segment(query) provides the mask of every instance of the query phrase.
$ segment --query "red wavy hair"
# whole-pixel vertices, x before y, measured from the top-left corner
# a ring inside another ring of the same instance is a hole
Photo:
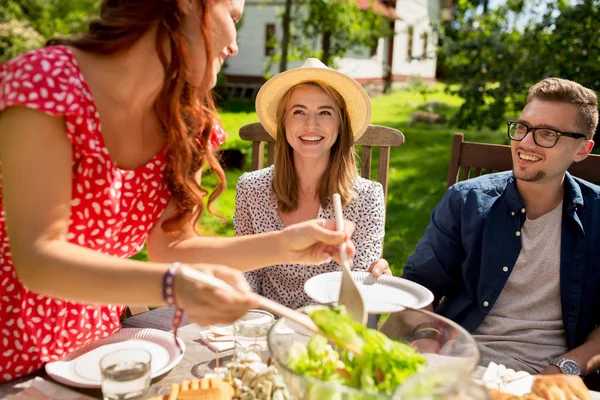
[[[197,0],[198,11],[203,22],[201,29],[206,49],[207,68],[200,87],[191,86],[186,79],[191,68],[188,56],[188,47],[182,31],[184,14],[177,0],[104,0],[100,9],[100,17],[90,23],[88,32],[72,39],[51,39],[46,45],[67,45],[86,52],[101,54],[114,54],[132,47],[152,26],[157,25],[156,50],[164,70],[164,79],[162,88],[154,105],[154,109],[170,148],[170,161],[167,175],[168,185],[177,207],[176,214],[163,223],[162,228],[168,232],[180,231],[191,220],[196,231],[203,208],[203,199],[209,192],[198,183],[198,173],[207,164],[218,177],[219,183],[208,197],[207,210],[214,215],[210,205],[221,194],[225,187],[225,175],[210,143],[212,125],[218,122],[211,90],[208,86],[213,71],[207,66],[214,54],[210,37],[211,22],[208,11],[217,0]]]

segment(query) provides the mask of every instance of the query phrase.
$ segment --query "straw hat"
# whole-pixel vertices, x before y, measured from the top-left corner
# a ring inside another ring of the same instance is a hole
[[[275,139],[277,135],[277,108],[286,92],[295,85],[308,81],[316,81],[324,83],[334,88],[342,97],[346,104],[350,123],[355,141],[364,134],[369,124],[371,116],[371,104],[369,96],[363,87],[354,79],[342,73],[329,68],[319,60],[315,58],[308,58],[301,67],[285,71],[270,78],[261,88],[256,99],[256,109],[259,120],[266,130]]]

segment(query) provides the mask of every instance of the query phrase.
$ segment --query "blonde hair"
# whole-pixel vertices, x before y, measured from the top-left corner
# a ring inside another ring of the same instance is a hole
[[[277,134],[275,152],[275,162],[274,177],[272,185],[272,191],[278,203],[279,210],[284,213],[295,211],[299,205],[300,191],[298,177],[294,165],[293,150],[286,138],[285,123],[288,101],[294,89],[303,85],[318,87],[330,96],[340,117],[339,133],[336,141],[331,148],[328,167],[318,183],[316,194],[322,207],[326,208],[333,193],[339,193],[344,207],[348,205],[354,197],[353,185],[358,175],[355,159],[354,148],[354,138],[349,119],[346,103],[341,95],[327,83],[314,81],[306,81],[298,84],[289,89],[283,97],[277,108]]]
[[[588,139],[592,139],[598,124],[598,99],[596,94],[593,90],[586,88],[578,83],[569,80],[558,78],[546,78],[530,88],[527,100],[527,104],[534,99],[571,104],[577,108],[579,114],[577,124]]]

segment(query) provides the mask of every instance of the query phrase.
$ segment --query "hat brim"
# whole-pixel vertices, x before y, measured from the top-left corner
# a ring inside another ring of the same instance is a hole
[[[371,102],[368,93],[356,80],[344,74],[331,69],[321,68],[296,68],[281,73],[269,79],[260,89],[256,99],[256,110],[259,120],[265,129],[275,139],[277,135],[277,108],[283,97],[290,88],[304,82],[311,81],[321,82],[334,88],[345,100],[351,127],[355,141],[364,134],[370,122],[371,116]]]

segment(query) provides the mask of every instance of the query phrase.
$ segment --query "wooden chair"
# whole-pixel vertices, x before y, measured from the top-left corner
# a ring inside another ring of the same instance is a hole
[[[149,311],[149,307],[141,305],[137,305],[135,306],[127,306],[124,317],[126,318],[139,314],[143,312]]]
[[[450,165],[447,180],[447,188],[461,180],[472,178],[488,173],[508,170],[512,170],[512,160],[510,146],[471,142],[465,142],[463,133],[455,133],[452,148]],[[581,162],[573,163],[569,169],[570,174],[585,180],[596,184],[600,184],[600,155],[591,154]],[[584,382],[590,390],[600,390],[600,370],[585,377]]]
[[[361,136],[355,144],[362,147],[362,154],[360,164],[360,173],[363,178],[370,179],[371,173],[372,147],[379,147],[379,163],[377,181],[381,183],[383,187],[384,193],[387,200],[387,188],[390,152],[391,147],[398,147],[404,145],[404,135],[399,131],[395,129],[383,126],[375,125],[369,125],[366,132]],[[265,148],[264,150],[265,141],[267,144],[267,160],[268,166],[272,165],[274,161],[275,149],[275,139],[269,135],[260,123],[254,123],[243,126],[240,130],[239,134],[242,139],[252,141],[252,170],[262,169],[264,165]]]
[[[461,180],[477,177],[484,174],[512,169],[512,160],[510,146],[483,143],[469,142],[464,142],[464,134],[455,132],[452,148],[450,165],[447,180],[447,188]],[[591,154],[585,160],[572,164],[569,170],[571,174],[580,178],[596,184],[600,183],[600,155]]]

